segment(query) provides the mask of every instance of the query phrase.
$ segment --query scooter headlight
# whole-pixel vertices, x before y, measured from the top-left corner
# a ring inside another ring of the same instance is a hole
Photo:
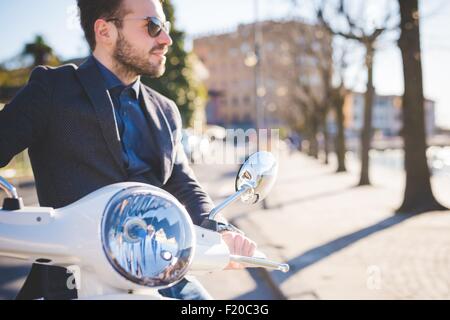
[[[195,234],[190,216],[174,197],[162,190],[151,186],[140,186],[123,190],[112,198],[106,208],[102,222],[102,237],[103,247],[107,257],[114,269],[127,279],[137,284],[155,288],[167,286],[181,280],[187,272],[194,254]]]

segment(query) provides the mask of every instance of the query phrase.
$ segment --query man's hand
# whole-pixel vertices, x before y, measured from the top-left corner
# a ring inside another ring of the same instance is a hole
[[[253,256],[257,247],[256,243],[250,239],[243,235],[235,232],[227,231],[223,231],[221,234],[224,241],[227,245],[232,255]],[[230,262],[226,269],[242,269],[246,268],[242,264],[234,262]]]

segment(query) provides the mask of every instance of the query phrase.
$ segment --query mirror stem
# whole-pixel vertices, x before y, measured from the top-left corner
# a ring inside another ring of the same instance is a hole
[[[13,211],[22,209],[24,208],[23,199],[19,197],[16,188],[6,180],[4,178],[0,177],[0,191],[2,190],[6,193],[7,197],[3,200],[3,207],[0,207],[1,210],[9,211]]]
[[[250,189],[251,189],[251,186],[247,185],[243,185],[241,189],[232,195],[230,196],[212,210],[209,215],[209,219],[211,220],[215,220],[216,215],[225,208],[236,201],[239,197]]]
[[[18,199],[19,197],[16,188],[6,180],[4,178],[0,177],[0,189],[4,191],[6,193],[8,198]]]

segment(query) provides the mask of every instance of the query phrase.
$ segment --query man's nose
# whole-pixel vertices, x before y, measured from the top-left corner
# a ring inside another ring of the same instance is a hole
[[[172,39],[169,34],[164,30],[163,29],[157,39],[160,44],[163,44],[167,46],[171,46],[173,43]]]

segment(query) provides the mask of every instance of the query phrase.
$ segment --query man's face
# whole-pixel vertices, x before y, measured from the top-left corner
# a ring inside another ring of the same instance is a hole
[[[115,47],[112,52],[113,58],[118,65],[125,71],[133,73],[137,75],[146,75],[152,77],[159,77],[163,75],[165,71],[166,54],[169,46],[172,46],[172,39],[163,29],[158,36],[154,38],[149,35],[147,27],[149,21],[139,18],[155,17],[164,22],[166,19],[161,4],[159,0],[124,0],[122,5],[125,14],[123,17],[122,28],[118,28],[118,36]]]

